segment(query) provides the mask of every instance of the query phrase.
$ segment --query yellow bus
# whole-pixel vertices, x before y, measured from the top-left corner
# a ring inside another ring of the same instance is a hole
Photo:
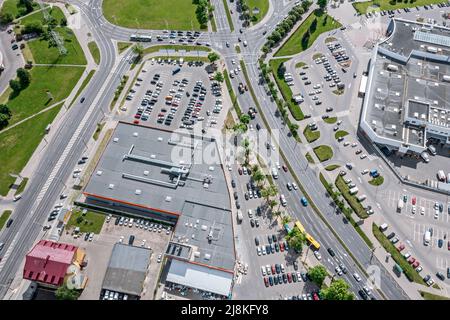
[[[309,234],[306,234],[306,238],[315,249],[318,250],[320,248],[320,244]]]
[[[301,221],[297,221],[296,220],[295,225],[302,233],[305,233],[305,229],[301,223],[299,222]]]

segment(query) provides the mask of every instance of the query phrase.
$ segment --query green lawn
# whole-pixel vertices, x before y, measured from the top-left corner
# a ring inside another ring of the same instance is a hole
[[[92,41],[88,43],[88,45],[89,49],[93,57],[95,62],[97,65],[100,64],[100,52],[98,47],[95,41]]]
[[[53,46],[49,48],[49,41],[40,38],[28,41],[27,45],[32,53],[34,62],[38,64],[64,64],[85,65],[87,62],[82,49],[72,30],[66,27],[56,27],[55,29],[64,40],[64,46],[67,50],[67,55],[61,55],[58,48]]]
[[[26,14],[25,7],[23,6],[19,6],[18,8],[17,4],[19,3],[19,0],[5,0],[1,9],[2,14],[3,13],[11,13],[14,18],[18,18]],[[34,9],[38,8],[38,4],[34,4]]]
[[[104,122],[100,123],[97,123],[96,131],[94,132],[93,137],[94,140],[97,141],[100,134],[103,128],[106,123]]]
[[[95,72],[95,70],[91,70],[87,76],[83,81],[83,82],[79,88],[73,100],[69,106],[69,108],[73,105],[83,90],[87,85],[89,83]]]
[[[66,67],[60,66],[56,67],[36,66],[30,70],[31,78],[31,83],[26,89],[22,90],[18,96],[7,102],[11,110],[12,114],[9,124],[13,124],[28,117],[53,104],[60,101],[68,96],[84,71],[84,68],[78,67]],[[51,93],[54,99],[50,101],[47,92],[48,89]]]
[[[370,184],[374,186],[380,186],[384,181],[384,177],[380,175],[378,177],[374,178],[373,179],[369,181],[369,185]]]
[[[120,54],[127,49],[133,44],[129,42],[119,42],[117,43],[118,49],[119,54]]]
[[[102,227],[105,219],[105,214],[94,212],[86,209],[87,213],[83,216],[83,209],[77,209],[72,211],[70,218],[67,224],[67,228],[72,228],[79,227],[81,233],[93,232],[96,234],[100,233]]]
[[[358,216],[359,218],[364,219],[368,218],[368,215],[366,211],[358,200],[355,195],[351,195],[349,192],[349,188],[342,177],[342,176],[339,175],[336,179],[335,184],[338,189],[347,202],[353,210]]]
[[[17,189],[15,193],[15,195],[17,195],[21,194],[24,190],[26,186],[29,179],[25,177],[21,182],[21,183]]]
[[[20,24],[23,25],[34,22],[40,22],[44,25],[44,16],[42,11],[38,11],[25,17],[20,20]],[[48,8],[47,10],[51,17],[55,18],[58,24],[60,24],[61,20],[65,17],[61,9],[57,7],[52,7],[54,8]]]
[[[332,164],[327,166],[326,165],[325,170],[330,171],[332,171],[340,167],[341,166],[336,164]]]
[[[230,11],[228,5],[227,0],[222,0],[226,14],[227,19],[230,29],[231,33],[232,32],[234,31],[234,27]]]
[[[378,226],[374,222],[372,225],[372,230],[373,234],[388,253],[390,253],[395,262],[403,269],[403,272],[408,279],[415,282],[419,284],[426,285],[426,284],[420,275],[407,261],[403,256],[385,235],[380,231]]]
[[[239,45],[235,45],[236,54],[237,52],[238,54],[241,53],[240,46]]]
[[[170,30],[201,30],[195,12],[197,6],[190,0],[166,0],[162,1],[158,0],[103,0],[103,12],[106,19],[112,23],[128,28]]]
[[[313,150],[320,162],[323,162],[328,160],[332,158],[333,156],[333,152],[331,147],[326,145],[320,145],[320,146],[313,148]]]
[[[315,162],[313,158],[312,157],[308,151],[305,155],[305,156],[309,163],[310,163],[314,164]]]
[[[368,8],[373,5],[380,8],[380,10],[386,10],[399,9],[407,7],[423,6],[424,5],[442,3],[442,0],[417,0],[413,2],[410,0],[406,2],[402,1],[403,2],[397,2],[393,5],[391,5],[389,0],[375,0],[377,1],[357,2],[352,3],[352,4],[356,11],[362,14],[366,13]]]
[[[315,141],[320,138],[320,131],[316,130],[315,131],[311,130],[309,126],[306,126],[306,127],[303,132],[304,135],[306,139],[309,143],[311,143]]]
[[[450,298],[447,297],[434,294],[422,291],[419,290],[420,294],[424,299],[425,300],[450,300]]]
[[[253,16],[253,15],[258,19],[254,22],[255,24],[262,20],[267,13],[269,8],[269,1],[267,0],[245,0],[250,9],[250,15]],[[255,7],[259,9],[259,13],[254,15],[253,10]]]
[[[284,80],[284,78],[279,76],[277,72],[278,69],[281,64],[289,60],[290,59],[284,58],[282,59],[273,59],[269,61],[269,67],[270,67],[274,77],[277,85],[284,99],[289,105],[289,109],[294,119],[298,121],[304,119],[304,115],[300,107],[293,101],[292,96],[293,95],[291,89]]]
[[[328,124],[333,124],[337,122],[337,117],[330,117],[325,119],[324,118],[324,122]]]
[[[7,194],[11,184],[16,180],[8,174],[12,172],[16,173],[20,172],[26,164],[43,137],[45,133],[45,129],[48,124],[52,122],[54,118],[62,107],[62,102],[61,104],[7,131],[0,134],[0,150],[3,150],[0,154],[0,195],[4,196]]]
[[[338,138],[347,136],[349,133],[347,131],[343,130],[340,130],[336,132],[335,135],[335,139],[339,139]]]
[[[0,217],[0,231],[1,231],[3,227],[9,218],[12,212],[11,210],[5,210]]]
[[[311,46],[320,34],[330,31],[337,28],[341,27],[341,24],[333,19],[332,17],[320,12],[316,10],[308,16],[308,17],[291,36],[276,53],[275,56],[287,56],[296,54],[301,52],[305,50]],[[302,43],[302,39],[304,34],[309,30],[312,23],[313,23],[314,19],[317,19],[317,26],[315,30],[311,32],[308,41]]]
[[[295,68],[302,68],[307,65],[305,62],[299,61],[301,62],[299,62],[295,64]]]

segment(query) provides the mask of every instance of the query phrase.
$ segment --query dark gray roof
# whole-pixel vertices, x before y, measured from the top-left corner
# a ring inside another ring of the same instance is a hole
[[[131,295],[140,296],[143,288],[143,284],[146,277],[148,267],[150,262],[151,250],[143,247],[137,247],[119,243],[116,243],[113,248],[107,270],[103,281],[102,288],[113,291]]]
[[[187,134],[179,134],[152,128],[136,126],[131,124],[119,123],[94,172],[84,192],[123,201],[147,207],[154,208],[181,214],[186,200],[196,203],[208,205],[222,209],[230,209],[230,200],[220,160],[211,165],[203,161],[203,149],[208,148],[213,149],[217,157],[216,143],[208,139],[194,138]],[[210,183],[205,187],[203,181],[210,178]],[[182,141],[186,140],[187,144],[179,144],[178,140]]]

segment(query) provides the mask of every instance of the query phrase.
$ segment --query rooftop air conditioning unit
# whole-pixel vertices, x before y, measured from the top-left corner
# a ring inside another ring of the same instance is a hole
[[[133,135],[134,137],[138,137],[138,132],[134,132]]]
[[[139,189],[136,189],[135,192],[136,195],[139,195],[143,192]]]
[[[119,137],[118,139],[117,137],[113,139],[113,142],[118,142],[119,141]]]

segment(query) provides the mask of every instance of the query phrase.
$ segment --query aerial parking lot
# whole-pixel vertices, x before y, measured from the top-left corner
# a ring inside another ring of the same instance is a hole
[[[120,119],[140,125],[155,127],[172,131],[181,128],[192,130],[196,124],[201,124],[202,128],[215,127],[223,120],[227,110],[222,110],[223,106],[221,83],[212,80],[212,73],[208,74],[205,68],[210,67],[203,62],[196,62],[158,58],[146,61],[127,95],[124,105],[120,109]]]
[[[60,242],[73,244],[81,248],[85,249],[88,262],[86,268],[86,274],[89,280],[80,298],[82,300],[98,300],[102,290],[102,284],[114,244],[119,242],[125,244],[129,244],[131,240],[132,245],[151,249],[151,253],[147,279],[143,285],[144,287],[142,299],[153,299],[154,290],[156,286],[162,264],[162,254],[164,253],[172,233],[172,228],[161,224],[142,219],[110,216],[107,216],[99,234],[81,233],[75,233],[71,230],[64,231],[60,239]]]

